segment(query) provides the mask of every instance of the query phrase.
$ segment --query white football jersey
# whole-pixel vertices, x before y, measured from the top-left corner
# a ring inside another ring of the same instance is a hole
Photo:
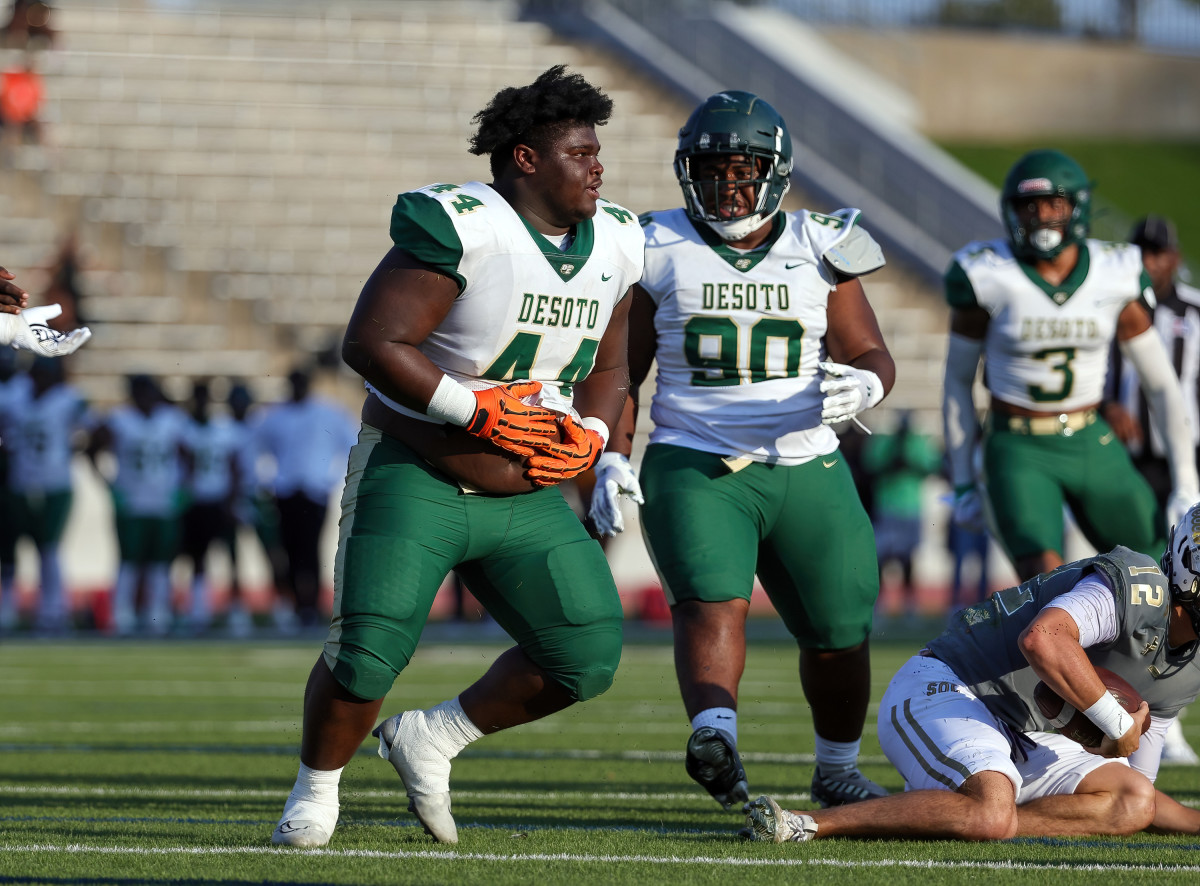
[[[954,307],[982,306],[990,316],[985,342],[985,385],[1001,401],[1036,411],[1053,412],[1077,410],[1099,402],[1103,395],[1110,346],[1116,335],[1118,317],[1127,304],[1144,296],[1153,304],[1153,294],[1144,278],[1139,250],[1134,246],[1088,239],[1080,246],[1078,266],[1060,286],[1050,286],[1029,265],[1016,261],[1006,240],[974,241],[956,253],[947,278],[947,298]]]
[[[785,465],[800,464],[838,449],[838,435],[821,420],[820,361],[826,357],[827,303],[837,279],[829,262],[839,244],[866,233],[855,229],[859,212],[850,209],[829,216],[804,210],[777,216],[771,237],[761,249],[745,252],[728,247],[706,228],[693,224],[682,208],[646,215],[646,270],[640,284],[656,303],[657,387],[650,412],[655,426],[650,441]]]
[[[156,517],[173,516],[177,511],[181,492],[182,468],[179,449],[186,441],[191,422],[189,416],[175,406],[159,403],[148,417],[130,405],[118,406],[108,417],[107,424],[113,435],[118,470],[112,485],[125,512],[135,516]]]
[[[65,491],[71,489],[72,436],[85,425],[87,406],[76,390],[68,385],[58,383],[38,397],[31,397],[13,418],[9,436],[11,443],[9,468],[11,488],[24,495]]]
[[[634,213],[601,199],[595,216],[576,225],[573,239],[564,252],[527,224],[498,192],[480,181],[462,185],[439,184],[401,195],[393,211],[391,234],[398,248],[459,281],[460,294],[441,325],[420,345],[420,351],[448,375],[473,390],[518,380],[534,380],[543,383],[542,400],[547,407],[569,411],[573,384],[585,378],[593,367],[596,350],[616,305],[642,274],[644,237]],[[428,418],[381,397],[391,407],[409,416]]]
[[[248,431],[242,425],[223,415],[216,415],[201,423],[191,418],[186,445],[192,456],[192,469],[187,482],[193,502],[210,503],[224,501],[232,494],[235,479],[231,464],[231,458],[238,459],[247,444]]]

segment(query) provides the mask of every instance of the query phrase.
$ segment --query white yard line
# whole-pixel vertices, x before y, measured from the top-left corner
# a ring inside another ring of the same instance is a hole
[[[1117,872],[1200,873],[1200,865],[1120,864],[1091,864],[1008,862],[983,862],[894,859],[861,860],[740,858],[637,855],[628,856],[563,853],[541,854],[516,854],[476,853],[432,850],[416,851],[330,850],[324,849],[300,850],[263,847],[106,847],[81,844],[31,844],[3,846],[5,852],[127,855],[160,856],[197,856],[276,855],[292,854],[313,857],[505,862],[525,864],[531,862],[572,862],[582,864],[636,863],[685,866],[744,867],[797,867],[938,869],[953,870]]]

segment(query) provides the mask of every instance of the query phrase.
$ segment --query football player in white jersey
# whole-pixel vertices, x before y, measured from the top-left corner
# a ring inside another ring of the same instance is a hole
[[[962,525],[979,525],[985,499],[991,525],[1023,579],[1054,569],[1063,563],[1063,505],[1067,504],[1088,541],[1100,551],[1120,543],[1149,555],[1162,548],[1164,532],[1154,495],[1099,412],[1111,343],[1115,340],[1137,370],[1170,462],[1173,490],[1168,500],[1166,526],[1172,526],[1200,495],[1200,486],[1181,390],[1159,336],[1152,329],[1147,307],[1155,298],[1136,247],[1088,239],[1092,184],[1076,161],[1056,150],[1036,150],[1021,157],[1008,173],[1000,197],[1007,238],[971,243],[956,253],[945,277],[946,297],[952,308],[943,405],[946,445],[955,492],[954,519]],[[984,382],[992,398],[983,445],[983,477],[976,477],[971,458],[978,430],[972,389],[981,355],[985,363]]]
[[[140,373],[129,378],[130,403],[114,408],[92,434],[86,453],[100,472],[100,453],[107,450],[115,456],[116,473],[109,477],[121,562],[112,594],[112,630],[118,634],[130,634],[139,629],[161,636],[171,631],[173,619],[169,570],[179,548],[181,514],[186,500],[183,485],[183,454],[189,427],[187,414],[165,400],[155,379]],[[147,598],[139,625],[135,602],[139,578],[144,577]]]
[[[210,547],[216,542],[230,553],[231,562],[236,570],[236,523],[234,508],[241,495],[242,480],[239,457],[245,441],[239,426],[229,416],[211,413],[210,387],[207,380],[199,379],[192,382],[191,417],[186,446],[188,505],[183,514],[181,534],[181,553],[191,561],[193,573],[188,628],[194,632],[207,631],[211,620],[211,588],[207,579],[206,559]],[[236,573],[230,580],[236,584]]]
[[[0,632],[12,631],[17,627],[19,611],[16,581],[16,546],[20,536],[20,501],[10,483],[10,447],[7,441],[14,421],[27,404],[31,396],[32,382],[27,371],[19,364],[17,351],[0,348]]]
[[[654,430],[641,468],[642,530],[672,611],[677,678],[693,731],[686,745],[686,771],[727,809],[749,799],[746,776],[737,751],[737,696],[745,660],[745,622],[756,573],[799,648],[800,680],[814,717],[817,763],[811,793],[823,805],[839,805],[887,793],[860,773],[856,762],[870,694],[868,635],[879,587],[873,531],[831,426],[877,404],[891,388],[896,370],[858,277],[885,264],[878,244],[858,224],[859,212],[779,212],[793,165],[790,139],[783,118],[755,94],[730,90],[707,98],[681,128],[675,166],[686,207],[642,217],[647,232],[646,273],[635,288],[630,316],[630,370],[634,392],[657,358],[657,388],[651,406]],[[633,404],[598,467],[591,514],[601,532],[621,530],[620,498],[641,498],[639,484],[629,465]]]
[[[61,332],[48,327],[49,321],[60,315],[63,309],[56,304],[28,308],[28,294],[13,282],[15,276],[5,268],[0,267],[0,346],[8,345],[18,349],[31,351],[40,356],[58,357],[72,353],[84,344],[92,334],[87,327],[67,332]]]
[[[421,825],[439,842],[455,843],[459,834],[450,807],[450,761],[467,743],[490,733],[541,718],[607,690],[620,658],[623,610],[605,559],[556,486],[593,465],[621,412],[628,382],[626,351],[628,289],[641,276],[645,241],[634,214],[599,197],[603,171],[596,128],[608,120],[613,102],[581,77],[555,65],[529,86],[503,88],[477,116],[471,152],[490,157],[492,183],[438,184],[400,195],[392,214],[393,247],[367,282],[348,326],[342,356],[368,382],[361,434],[351,454],[343,502],[331,629],[306,689],[300,771],[272,841],[293,846],[325,846],[337,824],[339,775],[377,721],[383,698],[412,655],[438,588],[450,570],[458,571],[474,595],[516,642],[480,680],[443,704],[388,717],[375,729],[381,755],[396,767]]]
[[[59,546],[72,505],[71,459],[89,420],[87,405],[77,390],[66,382],[61,360],[39,356],[30,369],[32,387],[29,398],[12,418],[5,444],[9,452],[9,475],[11,487],[19,502],[19,530],[30,537],[37,548],[40,564],[40,593],[36,626],[38,630],[57,634],[69,627],[69,601],[65,598],[59,554]]]

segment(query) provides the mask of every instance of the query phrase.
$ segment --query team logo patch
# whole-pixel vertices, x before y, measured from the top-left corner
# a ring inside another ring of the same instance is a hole
[[[740,270],[744,270],[750,267],[752,262],[749,258],[740,258],[734,262],[734,266]]]
[[[1039,178],[1027,179],[1020,182],[1017,187],[1017,192],[1021,194],[1036,192],[1054,191],[1051,181],[1047,178]]]
[[[561,276],[565,276],[570,275],[575,269],[575,265],[570,263],[565,263],[560,266],[559,272]]]

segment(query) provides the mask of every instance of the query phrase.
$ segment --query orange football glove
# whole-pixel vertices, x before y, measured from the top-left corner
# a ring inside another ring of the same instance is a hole
[[[543,441],[536,444],[538,453],[527,459],[525,477],[540,486],[552,486],[583,473],[594,465],[603,451],[605,443],[599,433],[581,425],[570,416],[562,416],[561,423],[564,441],[557,443]]]
[[[477,409],[466,427],[468,433],[489,441],[502,449],[524,457],[535,455],[534,445],[555,439],[558,435],[557,420],[560,414],[541,406],[533,406],[522,402],[520,398],[538,393],[541,389],[541,382],[520,382],[471,392],[476,397]]]

